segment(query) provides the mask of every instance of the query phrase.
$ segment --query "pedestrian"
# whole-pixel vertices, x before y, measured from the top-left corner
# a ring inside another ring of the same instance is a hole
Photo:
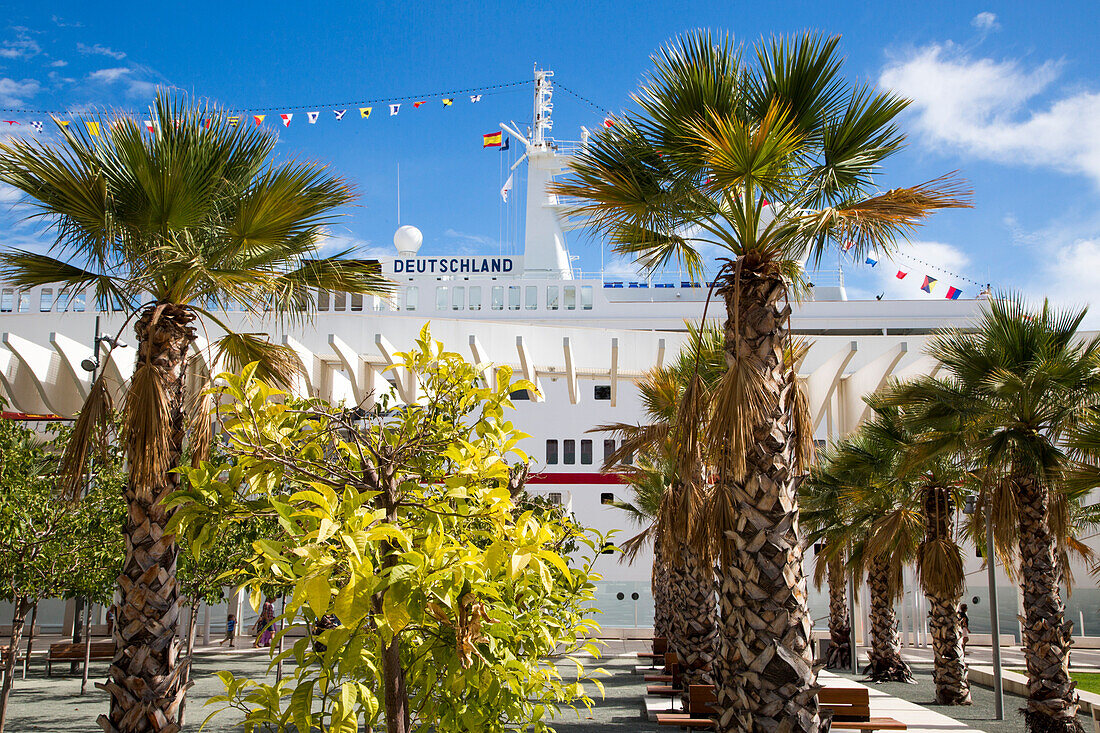
[[[231,613],[227,615],[226,626],[226,632],[224,638],[218,642],[220,646],[228,641],[230,647],[235,647],[235,639],[236,619],[235,614]]]
[[[959,612],[959,621],[962,637],[963,653],[965,654],[970,635],[968,612],[968,605],[964,603],[960,605]]]
[[[257,624],[257,638],[253,645],[256,648],[270,646],[274,631],[274,620],[275,616],[273,599],[268,596],[263,604]]]
[[[115,609],[112,603],[107,609],[106,614],[107,636],[112,636],[115,620]]]

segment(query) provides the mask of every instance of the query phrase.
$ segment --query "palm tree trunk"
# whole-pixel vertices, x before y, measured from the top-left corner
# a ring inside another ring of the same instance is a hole
[[[8,648],[8,652],[3,659],[5,669],[3,685],[0,689],[0,733],[4,732],[9,699],[14,680],[15,660],[20,642],[26,615],[31,605],[26,596],[20,596],[13,604],[13,611],[12,624]]]
[[[851,628],[846,589],[846,580],[843,559],[835,558],[827,563],[827,580],[829,596],[829,621],[830,643],[825,665],[827,669],[849,669],[851,662],[850,634]]]
[[[929,604],[929,624],[932,638],[934,658],[933,675],[937,702],[946,705],[970,705],[972,701],[964,655],[959,608],[963,590],[961,583],[952,588],[945,588],[939,579],[921,576]],[[925,524],[925,543],[940,543],[951,539],[952,501],[947,488],[929,485],[924,488],[923,509]]]
[[[1048,524],[1049,496],[1047,488],[1032,474],[1017,472],[1013,475],[1014,491],[1019,509],[1021,576],[1025,614],[1024,643],[1028,680],[1028,701],[1024,713],[1027,729],[1035,733],[1082,731],[1077,719],[1078,699],[1068,668],[1071,645],[1072,623],[1065,619],[1065,609],[1060,590],[1061,571],[1057,562],[1055,541]]]
[[[889,562],[887,558],[880,556],[871,560],[867,576],[870,597],[871,647],[869,655],[869,663],[862,672],[875,682],[890,681],[912,681],[912,673],[908,664],[902,659],[897,620],[893,604],[895,596],[895,589],[891,587]]]
[[[720,586],[721,648],[715,665],[719,733],[780,730],[795,733],[816,732],[823,728],[817,702],[807,584],[803,569],[803,545],[798,522],[796,447],[793,431],[792,395],[783,357],[790,306],[786,301],[786,284],[778,274],[761,274],[745,267],[721,290],[726,303],[725,345],[730,369],[759,376],[759,383],[747,386],[766,408],[751,416],[752,439],[744,446],[746,470],[740,483],[720,474],[717,489],[730,497],[731,506],[721,508],[733,522],[724,535]]]
[[[671,629],[673,610],[671,603],[669,570],[667,562],[659,551],[655,549],[651,586],[654,605],[654,636],[668,639],[671,633]]]
[[[151,367],[166,396],[168,425],[153,425],[167,432],[167,471],[141,472],[138,467],[153,448],[130,444],[130,452],[143,455],[129,455],[130,477],[125,492],[128,505],[128,520],[124,529],[127,551],[119,581],[117,619],[114,630],[117,651],[109,671],[109,682],[97,686],[107,690],[111,698],[109,715],[100,715],[98,722],[105,733],[176,733],[178,712],[187,688],[182,679],[183,666],[179,664],[180,590],[176,579],[177,543],[165,530],[172,513],[161,505],[162,500],[178,487],[179,476],[170,470],[178,465],[185,433],[184,404],[184,378],[188,351],[194,339],[193,314],[183,306],[163,302],[144,311],[135,325],[138,370]]]
[[[710,671],[717,645],[717,633],[714,571],[710,565],[701,561],[697,552],[686,543],[681,543],[676,573],[679,584],[679,603],[676,608],[676,634],[670,641],[670,648],[676,653],[681,670],[685,694],[689,685],[711,684]]]

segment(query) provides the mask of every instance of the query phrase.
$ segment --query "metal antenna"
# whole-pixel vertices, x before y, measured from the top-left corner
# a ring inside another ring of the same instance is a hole
[[[397,223],[400,227],[401,218],[401,214],[400,205],[401,201],[400,184],[400,164],[398,161],[397,166]]]

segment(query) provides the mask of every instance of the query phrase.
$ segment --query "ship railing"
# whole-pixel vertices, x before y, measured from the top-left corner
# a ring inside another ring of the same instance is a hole
[[[705,271],[701,274],[691,276],[683,272],[660,272],[645,276],[635,273],[624,273],[620,271],[592,271],[574,270],[574,280],[600,281],[605,288],[710,288],[718,274],[717,270]],[[815,287],[844,287],[843,272],[839,270],[815,270],[804,274],[804,282]]]

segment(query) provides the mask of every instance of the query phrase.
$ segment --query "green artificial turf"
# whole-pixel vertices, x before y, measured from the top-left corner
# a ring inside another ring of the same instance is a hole
[[[1071,677],[1078,682],[1077,689],[1093,693],[1100,694],[1100,673],[1090,672],[1071,672]]]

